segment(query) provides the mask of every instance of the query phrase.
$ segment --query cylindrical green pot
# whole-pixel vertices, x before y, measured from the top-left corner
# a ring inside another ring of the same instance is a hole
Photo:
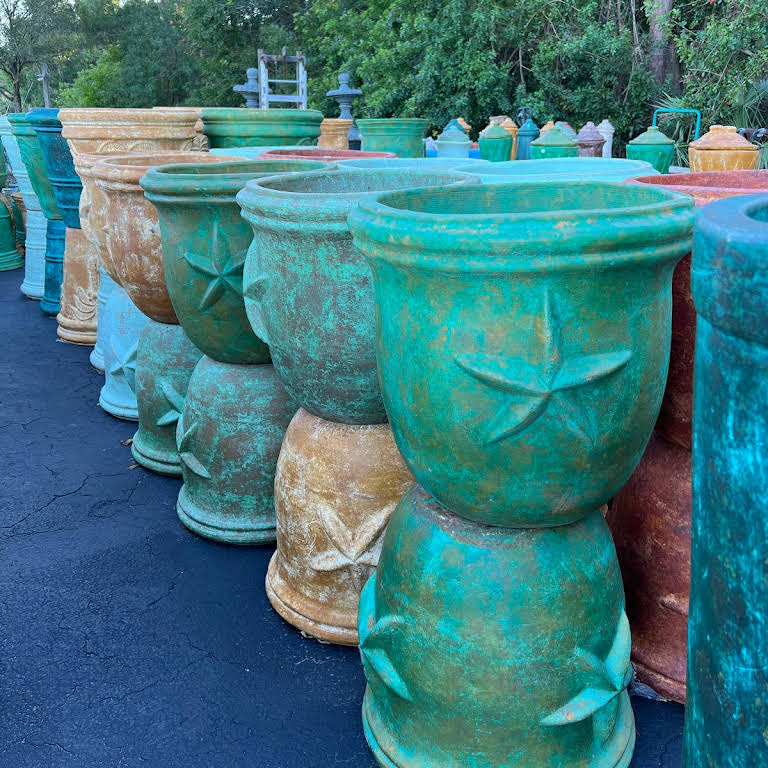
[[[177,502],[177,513],[185,526],[203,537],[234,544],[255,544],[275,541],[274,481],[278,455],[286,428],[297,409],[286,393],[271,364],[239,365],[221,363],[204,356],[197,365],[190,380],[183,413],[178,426],[178,446],[184,481]]]
[[[514,145],[515,140],[514,136],[504,129],[497,122],[493,122],[479,135],[478,142],[479,148],[482,159],[494,163],[510,161]]]
[[[275,173],[322,168],[322,163],[299,161],[264,162],[244,160],[240,162],[195,163],[160,166],[150,169],[140,181],[147,197],[157,208],[161,234],[163,267],[167,287],[176,316],[194,345],[211,358],[223,362],[252,364],[269,361],[269,351],[265,343],[255,336],[244,310],[242,276],[245,257],[252,238],[251,228],[242,218],[235,196],[248,181]]]
[[[578,157],[579,153],[578,144],[576,140],[568,135],[556,124],[555,126],[531,142],[530,147],[529,156],[531,160],[535,160],[551,158],[571,158]]]
[[[181,326],[156,322],[150,319],[139,336],[135,369],[135,389],[138,408],[138,431],[134,434],[131,450],[135,460],[144,467],[158,473],[181,476],[181,463],[179,459],[176,441],[177,424],[183,409],[190,377],[203,353],[194,346]]]
[[[668,174],[675,151],[675,142],[659,130],[657,126],[650,126],[647,131],[630,141],[626,147],[626,155],[628,159],[649,162],[660,174]]]
[[[540,160],[513,161],[493,164],[476,162],[462,166],[461,171],[476,176],[485,184],[538,181],[566,182],[573,181],[622,181],[627,178],[649,175],[657,175],[657,171],[647,162],[610,158],[585,158],[552,158]]]
[[[472,182],[472,178],[458,173],[409,170],[366,170],[348,169],[277,176],[248,184],[237,197],[244,217],[253,227],[254,237],[245,263],[244,280],[246,309],[256,334],[269,345],[273,362],[291,397],[304,408],[323,419],[350,424],[380,424],[387,420],[380,393],[376,367],[373,294],[369,267],[353,243],[347,224],[347,214],[363,199],[377,191]]]
[[[634,721],[626,686],[631,678],[629,625],[624,610],[622,582],[610,532],[598,511],[571,525],[537,531],[479,526],[450,513],[415,484],[392,513],[376,571],[361,594],[358,622],[360,649],[368,683],[363,705],[364,732],[379,764],[388,768],[445,768],[449,766],[545,768],[627,768],[635,741]]]
[[[288,145],[309,146],[315,145],[321,133],[320,125],[323,119],[322,113],[315,110],[289,109],[213,108],[205,108],[200,111],[204,132],[211,148],[223,147],[274,146]]]
[[[543,182],[398,191],[365,198],[349,216],[349,227],[372,268],[377,315],[376,350],[383,397],[399,450],[421,485],[455,513],[485,524],[530,527],[567,524],[595,510],[618,491],[638,464],[659,411],[668,367],[671,323],[671,280],[675,263],[689,250],[694,213],[692,198],[663,189],[593,182],[564,184]]]
[[[361,150],[366,151],[385,151],[394,152],[398,157],[411,158],[419,158],[424,157],[424,145],[423,138],[428,126],[428,120],[417,118],[390,118],[386,119],[357,119],[356,124],[362,136],[362,143]]]

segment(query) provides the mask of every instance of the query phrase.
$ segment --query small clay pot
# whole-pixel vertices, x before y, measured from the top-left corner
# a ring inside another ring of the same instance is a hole
[[[354,123],[352,119],[330,118],[324,118],[321,124],[321,134],[318,140],[317,146],[324,149],[341,150],[349,150],[349,145],[348,134]]]

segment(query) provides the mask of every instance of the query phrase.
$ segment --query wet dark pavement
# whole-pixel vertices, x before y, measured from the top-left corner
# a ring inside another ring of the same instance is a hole
[[[125,441],[132,437],[136,425],[110,417],[96,404],[103,377],[88,364],[90,349],[56,341],[56,322],[18,292],[22,271],[0,273],[0,715],[0,768],[255,768],[324,768],[331,766],[374,768],[359,722],[364,678],[357,651],[318,643],[285,624],[270,607],[262,585],[272,548],[235,548],[211,543],[186,532],[175,515],[175,499],[181,482],[136,467]],[[679,768],[683,707],[633,697],[639,736],[632,768]]]

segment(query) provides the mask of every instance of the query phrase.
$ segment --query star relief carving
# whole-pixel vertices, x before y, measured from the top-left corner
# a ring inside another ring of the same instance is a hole
[[[109,369],[109,373],[113,376],[120,376],[124,377],[132,392],[136,391],[135,376],[138,340],[124,350],[118,350],[114,345],[114,335],[110,342],[110,347],[114,360]]]
[[[184,398],[176,390],[171,383],[163,379],[160,383],[160,389],[165,399],[169,405],[169,409],[160,416],[156,421],[156,426],[169,426],[178,422],[184,407]]]
[[[596,443],[598,430],[593,409],[580,407],[572,396],[578,390],[596,383],[614,374],[626,366],[632,355],[630,349],[564,358],[562,350],[562,328],[554,299],[547,287],[544,294],[544,309],[534,343],[542,351],[536,355],[537,365],[532,365],[522,358],[482,354],[457,354],[454,358],[456,364],[470,376],[488,387],[510,396],[500,408],[488,428],[486,442],[490,444],[500,442],[520,434],[539,419],[546,416],[557,420],[569,432],[588,445]]]
[[[243,298],[243,270],[247,249],[233,252],[229,237],[223,232],[220,223],[216,221],[213,227],[209,249],[205,258],[200,258],[196,253],[189,251],[185,253],[184,259],[193,270],[208,279],[208,283],[198,306],[201,311],[208,309],[216,304],[224,295],[226,291],[230,290]]]
[[[178,449],[180,460],[187,469],[194,474],[204,479],[210,479],[210,474],[200,460],[195,456],[191,450],[191,444],[198,426],[197,423],[193,423],[189,428],[184,430],[182,435],[178,443]]]

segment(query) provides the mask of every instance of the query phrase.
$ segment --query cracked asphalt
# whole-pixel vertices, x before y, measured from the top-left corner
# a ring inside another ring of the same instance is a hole
[[[102,378],[87,362],[90,349],[56,341],[56,321],[41,315],[38,304],[20,295],[21,271],[0,273],[0,608],[0,768],[279,768],[374,767],[359,721],[364,679],[356,650],[320,644],[286,625],[269,606],[263,584],[271,548],[237,548],[214,544],[188,533],[177,520],[174,505],[180,482],[135,467],[128,447],[120,443],[132,437],[136,425],[110,417],[97,404]],[[638,739],[632,768],[679,768],[683,707],[634,697]]]

